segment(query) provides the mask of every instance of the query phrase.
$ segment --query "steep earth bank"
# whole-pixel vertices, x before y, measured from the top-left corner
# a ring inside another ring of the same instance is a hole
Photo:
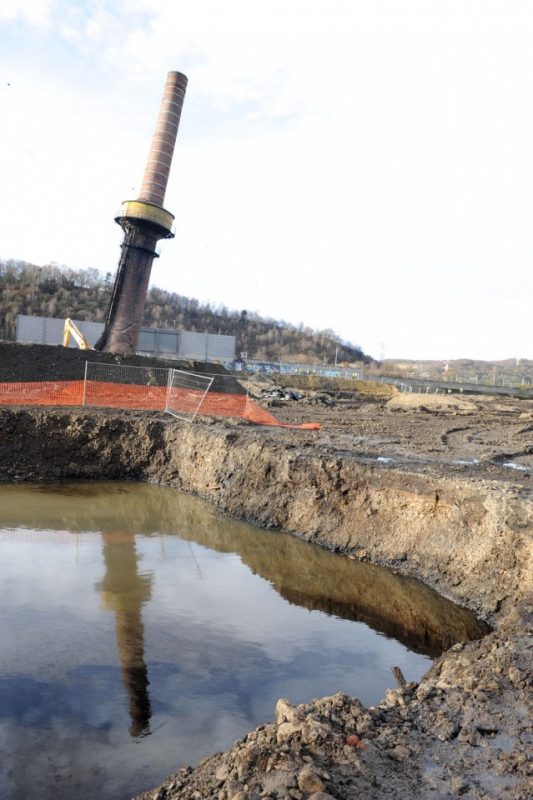
[[[160,414],[143,412],[12,410],[0,409],[0,480],[27,480],[60,478],[127,479],[163,483],[210,499],[221,511],[264,527],[284,530],[333,550],[386,565],[420,579],[448,597],[467,606],[489,621],[498,610],[510,608],[522,596],[531,574],[529,552],[533,508],[530,490],[525,484],[500,481],[475,475],[442,474],[358,459],[357,455],[345,451],[343,455],[313,446],[313,433],[257,428],[242,422],[216,423],[209,420],[190,425]]]
[[[211,499],[222,511],[267,527],[279,528],[340,552],[393,567],[396,571],[416,577],[490,621],[496,629],[481,641],[455,646],[440,658],[418,687],[410,685],[389,693],[381,707],[364,710],[356,700],[339,695],[296,709],[284,702],[277,709],[276,722],[265,725],[236,744],[231,752],[206,760],[194,770],[184,768],[159,789],[142,797],[213,798],[218,800],[269,797],[319,798],[386,797],[417,797],[526,798],[528,674],[528,590],[532,584],[531,538],[533,510],[527,474],[498,475],[493,457],[483,470],[478,463],[469,470],[447,468],[435,461],[393,464],[360,453],[345,428],[335,435],[252,428],[243,422],[221,423],[206,419],[192,427],[157,414],[0,409],[0,479],[118,478],[166,483]],[[387,439],[386,414],[382,414],[381,447]]]

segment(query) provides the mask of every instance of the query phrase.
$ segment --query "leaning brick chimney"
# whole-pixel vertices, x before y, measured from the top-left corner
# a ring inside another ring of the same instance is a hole
[[[105,330],[96,345],[96,349],[113,353],[130,354],[136,352],[153,259],[157,257],[156,244],[159,239],[173,237],[174,216],[163,207],[164,200],[187,83],[186,76],[178,72],[170,72],[167,77],[164,92],[138,199],[123,202],[120,213],[115,219],[124,231],[119,264],[106,317]]]

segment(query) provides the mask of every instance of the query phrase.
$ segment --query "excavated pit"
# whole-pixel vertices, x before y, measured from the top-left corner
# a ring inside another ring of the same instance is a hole
[[[0,484],[0,638],[3,644],[0,666],[0,706],[4,708],[0,766],[0,795],[11,800],[32,796],[34,784],[40,783],[42,797],[57,800],[129,797],[176,768],[176,753],[181,763],[195,763],[268,719],[279,697],[288,694],[300,703],[342,688],[368,705],[380,702],[390,684],[392,666],[399,665],[407,680],[418,681],[449,645],[482,637],[487,629],[471,613],[443,598],[420,582],[394,574],[391,570],[338,555],[289,535],[260,529],[218,513],[208,502],[167,487],[131,482],[63,481],[27,484]],[[11,768],[24,759],[28,766],[22,774]]]
[[[419,683],[392,690],[378,707],[365,710],[355,699],[339,695],[295,708],[286,703],[277,707],[276,719],[239,741],[231,751],[205,760],[196,769],[184,768],[143,798],[227,798],[292,797],[301,800],[320,790],[339,800],[355,797],[415,797],[528,798],[528,724],[532,564],[531,554],[532,512],[530,466],[532,404],[511,402],[495,407],[392,410],[380,400],[355,400],[352,409],[305,403],[275,410],[287,421],[319,417],[325,426],[319,433],[257,428],[240,421],[220,422],[205,418],[193,427],[157,413],[0,409],[0,479],[4,481],[80,478],[147,481],[169,485],[207,498],[224,513],[265,527],[283,530],[346,555],[381,564],[422,581],[492,624],[495,630],[480,640],[450,648]],[[500,456],[511,454],[526,468],[522,471],[506,469]],[[468,428],[461,445],[460,429]]]

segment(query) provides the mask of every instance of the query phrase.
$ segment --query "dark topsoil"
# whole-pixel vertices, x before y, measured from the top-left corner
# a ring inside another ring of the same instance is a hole
[[[226,370],[220,365],[210,363],[156,358],[135,355],[125,356],[99,352],[92,350],[82,350],[75,348],[66,348],[59,345],[25,345],[0,342],[0,381],[82,380],[84,376],[86,362],[131,366],[158,367],[188,370],[204,374],[227,374]]]
[[[84,379],[86,362],[124,366],[156,368],[172,368],[216,377],[211,388],[216,391],[227,391],[230,387],[233,394],[246,392],[237,381],[219,380],[223,376],[230,378],[229,374],[222,365],[195,361],[181,361],[135,355],[124,356],[90,350],[81,350],[77,348],[66,348],[60,345],[21,344],[0,342],[0,382],[37,381],[67,381]]]

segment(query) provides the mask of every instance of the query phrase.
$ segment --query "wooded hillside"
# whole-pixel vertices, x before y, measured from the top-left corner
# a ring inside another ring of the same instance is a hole
[[[153,287],[149,290],[143,322],[145,326],[233,335],[237,336],[237,353],[245,352],[251,358],[270,360],[293,360],[307,362],[334,363],[337,348],[337,362],[372,361],[359,347],[343,341],[331,330],[316,331],[302,324],[298,326],[285,322],[263,317],[250,310],[231,310],[222,305],[201,304],[197,299]],[[54,264],[40,267],[21,261],[0,259],[0,339],[14,341],[16,337],[16,315],[21,314],[54,317],[70,317],[81,320],[104,322],[114,276],[109,272],[105,277],[96,269],[76,270]]]

